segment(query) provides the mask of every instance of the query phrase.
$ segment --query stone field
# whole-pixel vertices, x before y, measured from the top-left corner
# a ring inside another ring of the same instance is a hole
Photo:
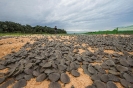
[[[10,36],[0,37],[0,88],[133,88],[133,35],[29,35],[25,36],[14,37]]]

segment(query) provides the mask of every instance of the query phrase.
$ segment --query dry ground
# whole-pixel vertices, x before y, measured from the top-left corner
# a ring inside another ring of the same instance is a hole
[[[40,38],[44,36],[33,35],[35,36],[25,36],[9,38],[1,39],[0,42],[0,58],[3,59],[2,57],[13,52],[16,52],[20,50],[20,48],[28,42],[30,43],[34,43],[35,41],[34,37],[35,38],[36,37]],[[71,88],[71,87],[73,84],[75,88],[85,88],[87,86],[92,84],[93,82],[90,77],[86,74],[83,73],[83,69],[81,68],[78,69],[78,70],[80,74],[80,77],[74,78],[76,77],[74,77],[70,74],[67,72],[68,76],[69,75],[71,83],[70,81],[70,83],[65,85],[65,87],[64,86],[64,84],[60,82],[58,83],[61,83],[62,88],[67,88]],[[36,79],[34,78],[32,79],[26,83],[28,84],[23,88],[48,88],[48,86],[50,82],[45,80],[46,81],[40,82],[36,82]],[[116,52],[112,50],[105,50],[103,51],[110,54],[115,53],[116,53]],[[116,83],[117,87],[120,88],[124,88],[120,83]],[[9,70],[7,69],[3,69],[5,70],[0,70],[0,73],[5,73]],[[88,51],[89,50],[92,52],[94,52],[95,49],[90,47],[88,47]],[[68,36],[63,36],[62,39],[68,38],[66,39],[72,39]],[[85,51],[81,49],[80,50],[79,48],[79,53],[81,53]],[[52,41],[51,35],[50,37],[49,35],[49,40]],[[13,84],[8,87],[8,88],[12,88]],[[122,54],[122,52],[117,52],[117,53]],[[84,46],[87,44],[82,44],[82,46]],[[133,52],[128,52],[131,54],[133,54]],[[95,64],[99,64],[97,63],[92,63]],[[129,36],[124,36],[127,37]],[[53,35],[52,37],[54,37]],[[73,38],[75,38],[74,36]],[[61,42],[61,39],[60,40]]]

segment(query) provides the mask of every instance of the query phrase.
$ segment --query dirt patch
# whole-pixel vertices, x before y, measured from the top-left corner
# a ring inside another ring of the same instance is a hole
[[[21,47],[27,43],[27,42],[34,43],[34,37],[41,38],[46,37],[44,36],[40,36],[37,35],[33,36],[20,37],[16,38],[9,38],[0,40],[0,58],[6,55],[11,53],[12,51],[17,52],[19,51]],[[67,73],[70,78],[70,83],[65,85],[65,87],[63,83],[59,82],[61,84],[62,88],[71,88],[72,84],[75,88],[84,88],[89,85],[92,85],[93,82],[89,76],[83,73],[83,69],[81,68],[79,68],[78,71],[80,73],[80,77],[74,77],[69,73],[67,71]],[[27,85],[23,88],[48,88],[48,87],[50,83],[50,82],[51,81],[45,80],[42,82],[36,82],[36,78],[34,78],[29,81],[27,81]],[[61,37],[61,39],[54,38],[56,37],[54,36],[48,36],[48,37],[50,41],[54,41],[55,39],[61,41],[66,39],[71,41],[72,40],[76,40],[76,37],[66,36]],[[91,47],[89,47],[87,46],[89,45],[85,44],[85,43],[81,45],[84,47],[88,47],[88,48],[87,49],[93,53],[94,53],[96,49]],[[116,52],[112,50],[104,50],[104,52],[110,54],[117,53],[122,55],[124,53],[120,52]],[[81,54],[86,51],[83,49],[78,49],[78,53]],[[119,83],[114,83],[116,84],[118,88],[125,88]],[[9,70],[7,69],[2,69],[4,70],[0,70],[0,73],[5,73]],[[100,65],[102,64],[100,63],[95,62],[90,64],[95,65],[97,64]],[[75,43],[74,47],[79,46],[80,46],[79,44]],[[63,42],[66,44],[70,44],[70,42]],[[132,55],[133,55],[133,52],[127,52]],[[13,85],[11,85],[7,88],[12,88]],[[32,48],[27,48],[27,50],[29,50]],[[108,72],[108,70],[104,70],[106,71],[107,74]],[[46,44],[42,45],[45,46],[45,45]],[[31,41],[32,38],[33,40]]]
[[[17,38],[9,38],[0,40],[0,45],[1,43],[0,48],[0,58],[4,57],[6,55],[11,53],[12,52],[18,52],[22,46],[23,46],[28,42],[32,43],[35,41],[30,41],[30,38],[24,38],[21,37]]]

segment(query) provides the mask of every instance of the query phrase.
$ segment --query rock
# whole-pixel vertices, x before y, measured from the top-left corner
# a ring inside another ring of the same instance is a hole
[[[32,78],[34,77],[31,75],[25,75],[24,78],[28,81]]]
[[[0,66],[0,70],[2,70],[6,68],[5,66],[1,65]]]
[[[113,60],[107,60],[105,61],[106,65],[111,66],[115,66],[115,62],[114,64]]]
[[[80,73],[78,71],[74,70],[72,70],[71,73],[73,76],[78,77],[80,76]]]
[[[119,82],[119,78],[116,76],[112,74],[108,74],[109,80],[110,81]]]
[[[23,73],[20,74],[15,77],[15,78],[17,81],[21,79],[23,79],[25,74]]]
[[[71,62],[70,65],[70,70],[77,70],[77,67],[75,62]]]
[[[88,69],[89,73],[93,74],[97,72],[96,71],[92,66],[88,66]]]
[[[102,82],[99,80],[98,80],[94,81],[94,82],[97,88],[106,88],[106,85]]]
[[[60,74],[58,73],[52,73],[49,75],[49,79],[51,82],[55,82],[59,80],[60,76]]]
[[[60,78],[61,82],[65,83],[65,84],[70,82],[70,78],[69,77],[66,73],[62,73]]]
[[[0,85],[3,81],[4,83],[5,77],[1,78],[0,79]]]
[[[9,79],[9,80],[4,83],[5,84],[0,85],[0,88],[6,88],[10,85],[14,83],[16,81],[13,79]]]
[[[25,73],[30,75],[31,74],[33,73],[33,70],[28,68],[27,67],[24,71]]]
[[[61,65],[58,65],[59,70],[61,71],[65,71],[67,67],[68,66],[64,65],[60,64]]]
[[[55,72],[51,69],[46,69],[44,72],[47,74],[48,74]]]
[[[124,73],[123,76],[128,82],[132,82],[133,84],[133,77],[126,73]]]
[[[37,71],[33,71],[33,76],[37,76],[36,77],[40,75],[41,74]]]
[[[26,86],[27,83],[25,79],[22,79],[20,80],[16,83],[14,84],[13,88],[21,88],[25,86]]]
[[[128,62],[126,60],[120,59],[120,64],[127,67],[129,66]]]
[[[116,71],[112,70],[107,71],[111,74],[116,75],[120,75],[120,73]]]
[[[50,62],[48,62],[44,64],[43,67],[46,68],[53,66],[52,65],[52,63]]]
[[[107,84],[107,88],[118,88],[112,81],[108,81]]]
[[[122,73],[129,70],[127,69],[129,68],[119,65],[118,65],[117,64],[116,69]]]
[[[111,67],[107,65],[103,62],[101,66],[103,69],[109,69]]]
[[[96,88],[96,86],[92,85],[90,85],[86,87],[84,88]]]
[[[61,88],[61,85],[57,82],[52,82],[49,84],[49,88]]]
[[[97,74],[95,74],[91,76],[91,78],[93,81],[100,80],[100,76]]]
[[[126,88],[129,88],[127,87],[131,88],[129,86],[132,84],[124,79],[120,79],[120,83]]]
[[[37,82],[43,82],[41,81],[45,80],[46,76],[46,74],[42,73],[44,74],[40,74],[36,79]]]
[[[102,76],[101,74],[101,78],[100,76],[101,81],[106,82],[108,82],[109,78],[107,74],[103,74]]]

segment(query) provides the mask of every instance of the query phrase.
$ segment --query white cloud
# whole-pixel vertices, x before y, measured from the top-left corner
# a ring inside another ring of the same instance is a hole
[[[128,25],[133,24],[133,17],[130,17],[131,16],[133,15],[133,4],[132,6],[133,0],[88,0],[63,0],[10,0],[12,1],[6,0],[1,0],[0,3],[1,8],[0,9],[0,20],[2,21],[6,21],[6,20],[18,22],[23,24],[38,25],[47,25],[53,27],[56,25],[61,28],[68,30],[76,30],[74,29],[81,30],[96,30],[113,28],[117,26]]]

